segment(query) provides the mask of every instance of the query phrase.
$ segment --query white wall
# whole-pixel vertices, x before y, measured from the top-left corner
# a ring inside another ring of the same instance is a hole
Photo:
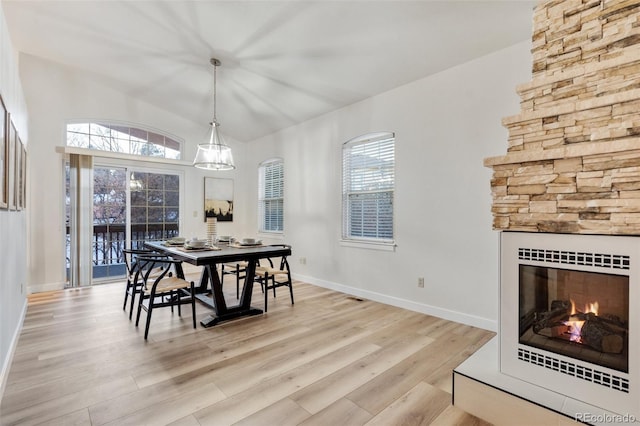
[[[108,84],[99,77],[37,57],[20,54],[20,72],[32,121],[30,131],[32,145],[38,148],[31,151],[31,170],[38,173],[30,176],[32,198],[29,210],[29,221],[31,232],[29,251],[29,292],[36,292],[63,288],[66,278],[64,244],[65,240],[64,189],[64,156],[55,148],[65,146],[65,126],[69,120],[111,120],[131,123],[176,135],[186,140],[185,166],[173,166],[168,168],[183,174],[184,207],[181,212],[181,235],[206,237],[206,226],[203,217],[204,176],[234,179],[236,188],[235,199],[235,208],[239,210],[245,209],[246,202],[241,188],[245,186],[243,158],[244,145],[227,139],[227,143],[232,146],[238,170],[225,172],[204,172],[191,166],[197,144],[206,137],[208,123],[195,123],[176,116],[156,106],[144,103],[127,94],[111,89]],[[230,223],[219,223],[219,234],[237,234],[243,232],[243,220],[236,220]],[[150,164],[151,168],[159,168],[157,164]]]
[[[285,241],[293,245],[293,272],[297,277],[310,282],[393,304],[493,330],[497,329],[498,305],[498,234],[492,230],[490,185],[491,171],[483,166],[483,158],[504,153],[507,147],[507,133],[500,123],[502,118],[519,112],[519,99],[515,90],[516,85],[530,80],[530,43],[528,41],[396,89],[253,142],[247,152],[247,163],[252,174],[248,181],[257,182],[257,165],[266,158],[283,157],[285,164]],[[356,136],[376,131],[392,131],[396,134],[395,252],[389,252],[341,246],[341,144]],[[250,210],[256,211],[257,194],[256,185],[248,187]],[[425,288],[417,288],[418,277],[425,277]],[[306,264],[300,264],[300,257],[306,257]]]
[[[295,275],[308,281],[401,306],[488,328],[496,329],[498,288],[497,234],[491,230],[489,170],[482,166],[483,158],[505,152],[507,137],[500,118],[519,112],[515,86],[530,79],[529,41],[399,88],[256,141],[247,145],[231,142],[238,167],[237,171],[212,173],[207,176],[234,178],[235,184],[235,221],[220,225],[220,234],[253,235],[257,227],[257,164],[264,159],[279,156],[285,159],[286,187],[286,241],[294,246],[293,266]],[[20,73],[31,118],[30,129],[30,163],[28,213],[29,238],[27,283],[31,292],[61,288],[65,280],[64,261],[63,156],[55,149],[64,145],[65,123],[70,120],[89,119],[115,120],[143,125],[183,137],[187,141],[186,161],[193,159],[196,143],[206,134],[206,126],[182,118],[117,91],[100,78],[38,57],[20,55]],[[396,232],[398,246],[395,253],[339,246],[341,215],[340,176],[341,144],[355,136],[372,131],[395,131],[397,144]],[[202,217],[203,173],[187,165],[173,168],[183,175],[185,199],[181,227],[183,235],[204,235],[206,228]],[[425,289],[417,289],[417,277],[425,277]],[[299,257],[307,258],[307,265],[299,264]]]
[[[25,288],[27,280],[27,211],[14,211],[0,210],[0,277],[0,398],[4,387],[12,351],[15,346],[26,307]],[[2,10],[0,7],[0,93],[15,125],[17,131],[30,154],[27,124],[28,120],[22,89],[18,75],[17,57],[13,49]],[[27,194],[27,206],[30,207],[31,199]]]

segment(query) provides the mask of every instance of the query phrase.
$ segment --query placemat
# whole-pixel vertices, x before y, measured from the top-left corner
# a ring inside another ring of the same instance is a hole
[[[162,243],[163,246],[170,247],[179,247],[184,245],[184,243],[169,243],[165,241],[165,242]]]
[[[265,247],[265,245],[264,244],[250,245],[242,245],[235,243],[231,243],[233,244],[229,244],[229,247],[238,248],[256,248]]]
[[[217,251],[222,250],[218,247],[214,246],[204,246],[206,247],[199,248],[195,248],[175,247],[175,248],[180,251],[185,252],[208,251]]]

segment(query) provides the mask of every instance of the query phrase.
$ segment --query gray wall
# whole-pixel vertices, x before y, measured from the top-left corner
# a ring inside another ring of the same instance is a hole
[[[11,353],[17,341],[20,326],[26,306],[27,264],[27,214],[25,210],[19,211],[0,210],[0,370],[0,396],[3,391],[8,370]],[[18,76],[17,59],[8,34],[3,12],[0,7],[0,92],[6,108],[9,112],[22,141],[30,152],[26,109],[21,86]],[[29,190],[27,190],[27,206],[30,207],[32,198]]]

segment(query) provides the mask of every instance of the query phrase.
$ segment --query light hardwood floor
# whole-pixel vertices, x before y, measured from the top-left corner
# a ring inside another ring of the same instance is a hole
[[[193,330],[188,305],[180,318],[165,307],[154,313],[148,343],[143,340],[144,311],[138,329],[122,309],[123,284],[111,284],[32,295],[0,407],[0,424],[95,425],[234,425],[483,425],[487,424],[451,405],[451,370],[492,337],[490,332],[313,286],[294,282],[295,305],[291,305],[286,289],[279,289],[277,299],[270,296],[269,313]],[[235,305],[235,287],[228,276],[225,288],[229,302]],[[262,307],[263,301],[259,286],[255,289],[253,306]],[[198,320],[210,313],[207,307],[197,304]]]

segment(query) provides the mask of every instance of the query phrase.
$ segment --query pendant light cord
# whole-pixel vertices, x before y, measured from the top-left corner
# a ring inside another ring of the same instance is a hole
[[[221,63],[217,58],[211,58],[210,61],[214,68],[213,94],[213,124],[214,122],[217,126],[217,67],[222,64]]]

